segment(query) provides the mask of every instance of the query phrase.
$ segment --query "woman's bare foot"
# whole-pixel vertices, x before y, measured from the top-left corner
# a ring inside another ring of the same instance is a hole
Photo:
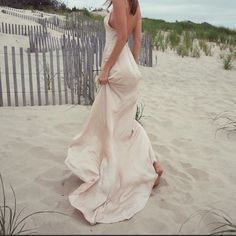
[[[153,166],[155,170],[158,175],[158,176],[154,184],[153,188],[159,185],[160,181],[160,178],[163,172],[163,170],[160,164],[159,164],[155,161],[153,164]]]

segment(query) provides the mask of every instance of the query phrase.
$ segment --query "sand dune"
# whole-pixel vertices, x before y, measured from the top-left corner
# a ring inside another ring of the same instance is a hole
[[[157,56],[157,64],[152,68],[140,67],[143,77],[140,85],[139,96],[139,103],[145,103],[144,113],[141,121],[146,130],[165,172],[159,187],[154,189],[146,207],[130,220],[114,224],[99,224],[92,227],[85,221],[80,212],[70,206],[67,196],[82,182],[71,173],[64,164],[67,148],[73,136],[81,130],[90,110],[90,106],[73,105],[33,107],[6,107],[0,108],[0,170],[4,178],[8,196],[11,196],[9,182],[13,186],[16,192],[19,208],[27,206],[27,212],[39,210],[57,210],[68,214],[72,217],[55,214],[36,215],[29,222],[32,227],[38,227],[38,233],[43,234],[164,234],[174,234],[178,233],[179,228],[190,215],[199,209],[204,209],[211,206],[224,210],[236,221],[235,209],[236,205],[236,175],[235,171],[236,159],[235,132],[228,140],[225,133],[219,133],[215,136],[217,125],[211,121],[214,116],[224,111],[236,112],[236,70],[225,71],[217,57],[185,58],[180,58],[172,52],[155,52]],[[190,222],[186,223],[182,229],[181,233],[209,233],[209,229],[204,222],[197,228],[198,220],[194,219]]]
[[[0,107],[0,170],[5,183],[7,199],[13,204],[9,183],[13,186],[17,196],[18,210],[26,206],[25,214],[40,210],[53,210],[63,212],[71,216],[66,216],[55,214],[37,215],[30,219],[27,227],[38,227],[38,234],[177,234],[181,226],[190,215],[198,210],[213,207],[226,211],[236,223],[236,184],[236,175],[235,171],[236,161],[236,135],[235,131],[228,139],[225,132],[218,132],[215,138],[216,129],[224,124],[224,120],[213,123],[212,119],[218,114],[223,113],[236,115],[236,66],[234,61],[234,67],[231,71],[227,71],[222,68],[222,62],[219,57],[219,47],[214,47],[214,57],[202,56],[198,59],[192,58],[181,58],[171,51],[162,52],[154,51],[154,60],[158,58],[153,68],[140,67],[143,77],[140,86],[138,104],[145,104],[143,115],[141,121],[150,139],[154,149],[165,171],[159,187],[154,189],[148,203],[143,210],[127,221],[114,224],[99,224],[91,227],[84,219],[80,212],[75,209],[69,204],[68,195],[83,182],[71,173],[64,164],[67,148],[75,134],[79,133],[89,114],[91,106],[71,105],[13,107]],[[25,48],[29,46],[28,37],[16,35],[8,35],[0,33],[0,44]],[[198,218],[194,218],[183,226],[181,233],[210,233],[206,220],[198,227]],[[36,25],[36,23],[5,14],[0,12],[0,21],[11,23]],[[54,36],[60,36],[59,32],[48,30]],[[4,69],[3,60],[0,60],[0,66]],[[215,220],[209,216],[208,221]],[[28,10],[26,14],[34,14]],[[4,52],[2,46],[0,53]]]

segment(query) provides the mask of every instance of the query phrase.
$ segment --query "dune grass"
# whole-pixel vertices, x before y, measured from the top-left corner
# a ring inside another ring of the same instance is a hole
[[[148,32],[155,36],[158,32],[162,31],[169,32],[175,32],[175,34],[180,35],[181,35],[186,31],[195,33],[195,38],[196,38],[200,40],[205,40],[209,42],[214,42],[218,44],[220,43],[232,45],[236,46],[236,31],[225,27],[217,27],[207,23],[206,22],[202,23],[195,23],[190,21],[174,22],[167,22],[163,20],[157,19],[155,19],[143,18],[142,24],[143,30]]]
[[[225,70],[231,70],[232,69],[232,65],[233,55],[231,54],[227,54],[223,59],[223,65]]]
[[[213,55],[212,47],[212,43],[219,46],[221,50],[229,50],[235,56],[236,38],[236,31],[225,27],[217,27],[212,25],[205,22],[200,24],[189,21],[175,22],[168,22],[159,19],[155,19],[143,18],[142,25],[142,30],[148,32],[152,35],[154,43],[156,49],[164,51],[168,48],[175,51],[178,55],[182,57],[189,56],[197,58],[201,57],[201,51],[203,55],[209,56]],[[198,41],[200,43],[198,45],[194,45],[194,41]],[[227,68],[227,61],[231,58],[227,58],[225,63]],[[166,37],[162,36],[166,33]]]
[[[16,195],[14,190],[12,186],[10,185],[13,194],[14,200],[14,205],[12,206],[9,205],[6,198],[6,194],[3,179],[1,174],[0,172],[0,177],[2,192],[2,198],[1,198],[3,202],[0,203],[0,235],[13,235],[30,234],[37,233],[37,231],[35,231],[35,228],[25,228],[28,219],[34,215],[44,213],[56,213],[68,216],[70,216],[66,214],[61,212],[55,211],[37,211],[33,213],[27,215],[23,217],[21,217],[22,212],[26,208],[24,208],[19,211],[17,210],[17,206]]]
[[[209,44],[204,40],[200,40],[199,43],[200,49],[204,52],[206,56],[212,56],[212,49],[211,45],[207,45]]]
[[[165,39],[165,34],[164,36],[163,32],[158,32],[154,39],[154,45],[156,49],[156,50],[160,50],[164,52],[167,48],[166,40]]]
[[[195,233],[194,234],[198,233],[198,229],[201,229],[199,224],[203,223],[208,226],[209,232],[204,233],[206,234],[215,235],[222,235],[232,233],[230,234],[235,234],[236,232],[236,224],[232,222],[234,221],[233,220],[227,213],[220,209],[210,208],[211,209],[198,210],[187,218],[180,227],[178,233],[179,234],[180,234],[184,227],[192,218],[200,216],[200,219],[197,225],[196,223],[196,229],[191,229],[193,230],[189,233],[191,234]]]
[[[177,53],[178,55],[183,57],[188,56],[189,56],[189,49],[183,44],[182,44],[178,46],[177,49]]]
[[[169,41],[170,49],[176,49],[178,45],[179,45],[181,41],[181,36],[176,32],[178,31],[174,30],[170,32],[167,37],[168,37],[169,40],[167,41]]]
[[[196,42],[193,46],[192,52],[191,56],[197,58],[199,58],[201,55],[201,50],[198,44]]]
[[[136,121],[140,123],[142,126],[143,124],[141,122],[141,118],[146,116],[143,115],[143,111],[145,106],[143,103],[140,103],[140,107],[138,104],[136,107],[136,113],[135,117]]]

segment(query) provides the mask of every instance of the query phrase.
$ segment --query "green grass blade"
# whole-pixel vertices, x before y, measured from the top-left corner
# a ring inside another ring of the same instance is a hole
[[[12,186],[10,185],[14,198],[14,212],[12,217],[10,221],[10,225],[9,223],[10,227],[10,231],[8,232],[11,232],[13,225],[14,220],[16,216],[16,207],[17,209],[16,204],[17,206],[16,201],[16,195],[14,190]]]
[[[227,229],[229,230],[225,230],[214,232],[210,235],[222,234],[225,233],[235,233],[236,231],[235,229]]]
[[[15,227],[17,223],[17,221],[23,211],[26,207],[23,207],[20,211],[16,217],[17,218],[14,218],[13,224],[11,232],[13,232],[13,230]]]
[[[9,220],[7,229],[6,234],[9,234],[10,230],[9,232],[9,227],[11,223],[10,224],[12,215],[12,209],[7,205],[8,206],[4,206],[9,210]]]
[[[19,235],[21,233],[23,233],[34,230],[35,229],[37,228],[33,228],[31,229],[27,229],[19,231]],[[36,230],[35,232],[37,232]]]
[[[1,210],[1,217],[3,224],[3,228],[1,229],[4,235],[5,233],[5,223],[6,211],[4,206],[6,205],[6,201],[5,192],[4,185],[1,173],[0,172],[0,177],[2,189],[3,199],[3,213]]]
[[[26,216],[18,222],[12,231],[12,233],[14,233],[17,227],[24,221],[28,218],[34,215],[44,213],[58,213],[63,215],[67,215],[67,216],[69,215],[61,212],[53,211],[38,211],[33,213],[32,213]]]
[[[226,226],[230,226],[227,224],[223,224],[213,229],[212,231],[215,231]]]

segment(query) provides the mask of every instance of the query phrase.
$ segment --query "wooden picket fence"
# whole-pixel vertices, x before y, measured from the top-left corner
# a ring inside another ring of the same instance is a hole
[[[35,26],[29,25],[25,25],[13,24],[1,22],[0,27],[0,32],[3,33],[8,34],[12,34],[19,35],[28,36],[31,34],[37,35],[38,34],[43,35],[47,35],[47,28],[40,25],[33,25]]]
[[[16,11],[15,10],[14,8],[4,7],[3,7],[2,11],[3,13],[18,17],[23,19],[33,21],[38,23],[38,21],[39,17],[34,16],[25,14],[21,11],[20,12]]]
[[[96,94],[95,77],[100,71],[102,60],[102,54],[105,43],[105,32],[102,22],[96,22],[82,16],[71,21],[67,22],[57,18],[43,19],[36,17],[27,16],[21,11],[16,12],[11,9],[5,9],[8,13],[20,17],[38,22],[41,25],[35,26],[31,26],[1,23],[0,32],[4,33],[28,36],[30,47],[26,49],[4,46],[3,50],[0,54],[0,106],[33,106],[71,104],[82,104],[87,105],[93,103]],[[139,60],[139,64],[145,66],[152,66],[152,50],[153,46],[151,37],[148,33],[143,33]],[[48,28],[57,30],[62,33],[60,37],[53,37],[48,32]],[[133,42],[129,40],[130,48]]]
[[[15,11],[19,9],[17,9],[6,7],[1,7],[3,8],[2,11],[3,12],[10,15],[27,20],[32,21],[41,25],[44,27],[50,28],[50,29],[58,31],[62,33],[68,33],[68,29],[66,29],[66,20],[59,19],[58,17],[52,14],[50,15],[46,14],[48,16],[45,18],[42,17],[42,15],[45,15],[45,13],[33,13],[33,15],[28,15],[24,13],[21,11]]]
[[[10,53],[6,45],[4,48],[4,71],[0,71],[0,106],[9,106],[46,105],[77,104],[92,104],[95,95],[94,72],[97,72],[94,61],[94,51],[91,45],[86,47],[77,45],[68,45],[64,49],[39,53],[36,49],[35,53],[31,53],[29,47],[25,53],[24,48],[20,48],[18,53],[14,47],[11,47]],[[5,75],[5,80],[3,79],[3,75]]]
[[[62,48],[51,49],[48,51],[39,52],[36,48],[32,53],[29,47],[26,51],[22,48],[19,48],[19,51],[13,46],[10,51],[6,45],[4,48],[4,70],[0,69],[0,106],[19,106],[50,105],[73,104],[79,104],[88,105],[93,103],[96,94],[95,77],[100,71],[102,59],[102,52],[104,48],[104,41],[94,36],[87,35],[81,40],[66,40]],[[146,66],[150,61],[149,57],[145,57],[146,51],[141,48],[140,60],[140,64]],[[142,62],[142,56],[147,59]]]

